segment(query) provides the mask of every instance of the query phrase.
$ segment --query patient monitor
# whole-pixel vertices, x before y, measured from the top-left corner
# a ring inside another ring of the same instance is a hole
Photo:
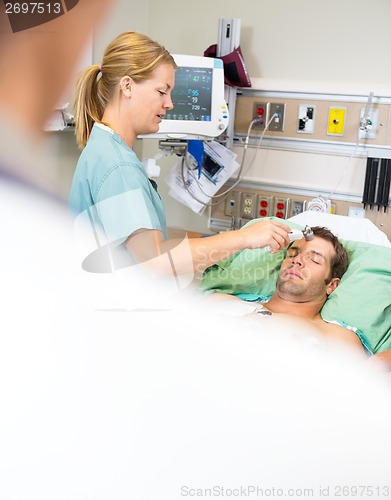
[[[215,58],[186,55],[172,55],[178,67],[175,73],[175,85],[171,95],[174,107],[172,110],[168,110],[161,124],[157,133],[143,136],[143,138],[180,139],[212,139],[220,135],[227,127],[229,118],[227,105],[224,98],[224,70],[222,60]]]

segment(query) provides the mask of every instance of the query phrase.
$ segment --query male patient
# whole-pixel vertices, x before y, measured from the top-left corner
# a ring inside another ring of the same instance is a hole
[[[277,279],[276,290],[270,298],[258,298],[261,302],[260,307],[256,311],[260,316],[281,313],[293,316],[298,320],[302,319],[328,343],[343,342],[364,353],[364,348],[358,335],[350,329],[335,323],[329,323],[322,319],[320,311],[329,296],[339,284],[342,276],[348,267],[348,256],[343,246],[329,229],[317,226],[312,228],[315,237],[309,241],[303,238],[292,243],[283,262]],[[216,296],[235,299],[248,298],[248,294],[236,295],[215,294]],[[299,323],[299,327],[304,325]]]

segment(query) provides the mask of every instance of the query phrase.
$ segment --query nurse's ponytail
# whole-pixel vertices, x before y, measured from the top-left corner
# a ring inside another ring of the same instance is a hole
[[[99,65],[93,65],[82,71],[79,75],[76,86],[76,94],[74,104],[75,132],[77,144],[81,149],[85,147],[91,132],[94,122],[101,120],[104,110],[104,106],[98,95],[98,80],[101,70]]]

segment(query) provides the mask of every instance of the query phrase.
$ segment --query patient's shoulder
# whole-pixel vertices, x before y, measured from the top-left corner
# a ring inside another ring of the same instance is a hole
[[[325,334],[330,343],[339,343],[349,345],[353,348],[355,348],[360,351],[364,354],[365,350],[360,338],[354,330],[337,322],[332,322],[326,321],[320,318],[320,320],[316,322],[321,332]]]

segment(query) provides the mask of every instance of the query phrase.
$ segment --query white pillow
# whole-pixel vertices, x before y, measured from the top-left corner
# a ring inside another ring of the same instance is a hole
[[[365,218],[356,218],[317,211],[306,211],[287,219],[300,225],[319,226],[327,227],[337,236],[343,239],[370,243],[384,246],[391,247],[391,244],[385,233],[380,230],[369,220]]]

